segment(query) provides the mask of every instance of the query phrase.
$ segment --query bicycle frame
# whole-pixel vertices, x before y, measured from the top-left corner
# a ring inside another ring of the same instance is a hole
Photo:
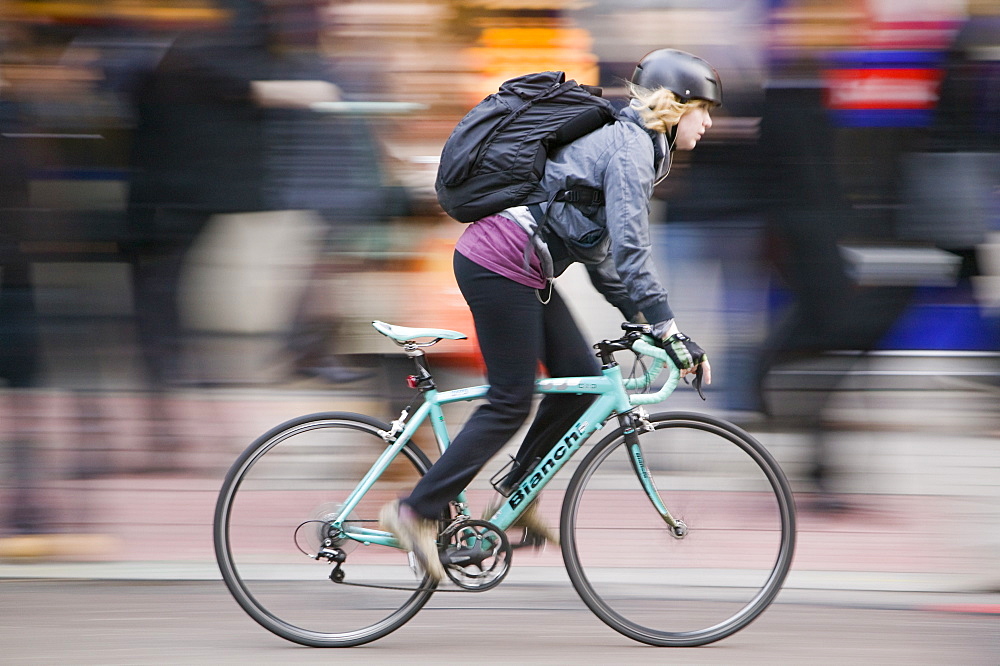
[[[604,426],[610,417],[617,414],[622,425],[626,427],[626,441],[630,449],[630,459],[643,488],[662,517],[674,529],[677,525],[662,502],[643,461],[632,419],[635,406],[663,401],[675,388],[680,378],[679,371],[671,366],[669,377],[661,389],[653,394],[630,395],[626,389],[649,387],[665,365],[665,356],[659,348],[638,339],[632,349],[656,359],[643,377],[624,379],[619,364],[612,362],[604,364],[601,376],[541,379],[536,381],[536,394],[593,394],[599,396],[584,413],[560,438],[558,442],[524,479],[488,520],[502,530],[508,529],[538,494],[590,437]],[[405,411],[393,429],[382,434],[389,444],[342,505],[338,518],[332,521],[331,527],[351,539],[362,543],[401,548],[395,537],[388,532],[345,524],[350,514],[426,419],[430,418],[430,423],[441,453],[451,444],[442,407],[454,403],[485,399],[490,386],[481,385],[440,392],[434,387],[423,390],[423,402],[407,421]],[[468,515],[464,491],[456,499],[463,514]],[[402,430],[394,436],[394,431],[403,422]]]

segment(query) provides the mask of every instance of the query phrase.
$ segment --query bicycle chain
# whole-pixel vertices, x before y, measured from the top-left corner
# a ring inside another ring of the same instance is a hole
[[[336,584],[379,589],[417,592],[428,591],[433,591],[447,593],[479,592],[484,590],[468,589],[464,588],[454,589],[441,589],[437,587],[421,587],[413,588],[398,586],[393,586],[352,582],[343,580],[338,582],[334,581]]]

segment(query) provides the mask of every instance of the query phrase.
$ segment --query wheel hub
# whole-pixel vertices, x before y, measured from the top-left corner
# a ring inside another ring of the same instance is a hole
[[[341,504],[325,503],[316,508],[312,518],[299,524],[295,531],[294,540],[298,549],[305,554],[314,559],[320,559],[320,552],[327,552],[334,549],[338,549],[344,553],[349,553],[357,547],[358,542],[345,536],[343,531],[335,527],[333,522],[340,514]],[[352,512],[344,522],[349,522],[356,519]]]

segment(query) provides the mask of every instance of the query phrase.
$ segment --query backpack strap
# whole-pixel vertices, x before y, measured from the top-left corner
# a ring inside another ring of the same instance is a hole
[[[544,238],[543,231],[547,223],[547,215],[538,203],[531,203],[527,207],[535,221],[534,229],[528,230],[529,236],[524,252],[524,267],[528,267],[530,263],[530,255],[533,251],[538,258],[543,275],[547,281],[551,282],[554,278],[554,261]]]

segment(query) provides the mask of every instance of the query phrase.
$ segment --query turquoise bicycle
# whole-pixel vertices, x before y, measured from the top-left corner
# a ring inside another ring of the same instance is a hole
[[[753,437],[733,424],[702,414],[683,412],[648,414],[642,406],[663,401],[678,386],[679,372],[638,325],[623,324],[624,336],[594,345],[603,367],[601,376],[537,380],[537,393],[595,394],[591,407],[484,520],[474,516],[468,499],[479,491],[465,491],[440,518],[439,553],[449,579],[433,585],[392,535],[380,529],[377,512],[384,503],[407,493],[432,463],[412,440],[419,427],[428,421],[440,451],[450,443],[443,406],[485,398],[487,385],[439,392],[422,349],[438,342],[465,338],[456,331],[395,326],[375,321],[375,330],[395,341],[413,361],[417,372],[407,379],[421,403],[389,423],[361,414],[333,412],[302,416],[275,427],[252,443],[230,468],[217,501],[214,522],[215,553],[225,583],[241,607],[263,627],[292,642],[317,647],[352,647],[383,637],[409,621],[436,592],[481,592],[496,587],[509,572],[515,548],[506,532],[545,487],[549,498],[562,494],[560,529],[562,557],[573,586],[587,606],[605,623],[630,638],[656,646],[698,646],[722,639],[747,626],[775,599],[790,569],[795,541],[795,510],[790,486],[774,458]],[[583,448],[588,449],[566,485],[551,482]],[[632,354],[634,371],[626,378],[614,354]],[[651,386],[665,368],[668,379],[653,393]],[[607,426],[610,431],[591,447],[587,440]]]

